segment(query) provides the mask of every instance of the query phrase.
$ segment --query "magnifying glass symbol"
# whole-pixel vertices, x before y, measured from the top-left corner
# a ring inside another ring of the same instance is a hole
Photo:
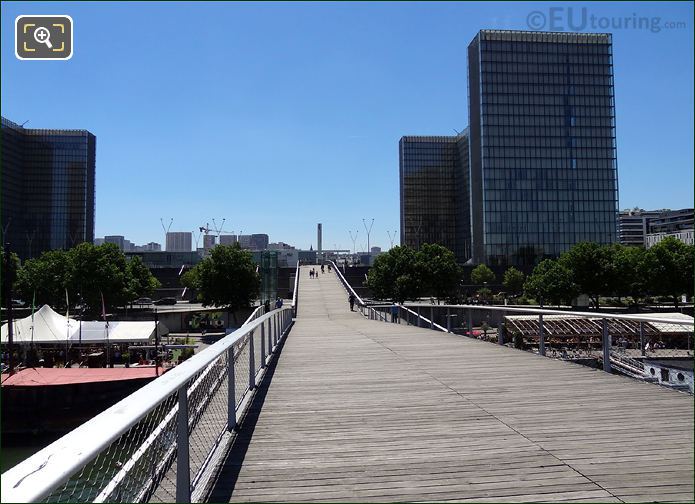
[[[44,43],[49,49],[53,47],[50,41],[50,32],[47,28],[43,27],[38,27],[34,32],[34,37],[37,43]]]

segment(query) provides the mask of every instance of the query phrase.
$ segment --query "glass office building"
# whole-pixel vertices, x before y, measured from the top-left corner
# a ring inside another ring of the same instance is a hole
[[[95,188],[95,159],[96,139],[94,135],[84,130],[61,130],[27,129],[2,117],[2,216],[3,241],[23,259],[35,257],[48,250],[70,248],[82,242],[94,242]]]
[[[611,34],[561,33],[481,30],[468,47],[470,143],[470,183],[473,262],[494,265],[530,266],[545,258],[556,257],[578,242],[589,241],[605,244],[617,242],[618,195],[615,135],[615,118]]]
[[[403,136],[399,143],[401,244],[417,249],[424,243],[439,244],[452,250],[459,262],[465,262],[470,256],[470,223],[468,199],[468,134],[465,132],[457,136]]]

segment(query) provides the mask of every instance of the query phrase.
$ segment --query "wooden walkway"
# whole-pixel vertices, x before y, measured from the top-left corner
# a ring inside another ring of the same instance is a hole
[[[577,365],[455,335],[367,320],[349,311],[346,295],[333,272],[310,280],[307,267],[301,268],[299,316],[274,367],[270,369],[210,496],[210,501],[360,501],[379,502],[418,501],[497,502],[506,501],[693,502],[693,396]]]

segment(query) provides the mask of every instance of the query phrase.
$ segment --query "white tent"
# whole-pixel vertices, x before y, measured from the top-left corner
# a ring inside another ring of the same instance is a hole
[[[82,324],[77,320],[60,315],[51,309],[47,304],[34,313],[33,328],[31,316],[13,321],[13,342],[20,344],[32,343],[43,344],[56,344],[65,343],[67,338],[72,345],[79,342],[89,343],[107,342],[106,322],[100,321],[83,321]],[[124,343],[147,342],[154,338],[156,324],[152,321],[143,322],[137,321],[121,321],[119,322],[109,322],[108,333],[108,341],[114,343]],[[8,343],[8,324],[4,323],[1,329],[1,343]],[[170,331],[159,321],[159,336],[165,335]]]

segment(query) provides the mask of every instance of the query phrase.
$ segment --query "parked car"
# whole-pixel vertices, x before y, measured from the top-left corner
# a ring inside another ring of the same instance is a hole
[[[152,304],[152,299],[147,297],[141,297],[132,302],[134,304],[142,305],[149,304],[147,305]]]
[[[153,302],[156,305],[174,305],[178,302],[177,301],[175,297],[165,297]]]

